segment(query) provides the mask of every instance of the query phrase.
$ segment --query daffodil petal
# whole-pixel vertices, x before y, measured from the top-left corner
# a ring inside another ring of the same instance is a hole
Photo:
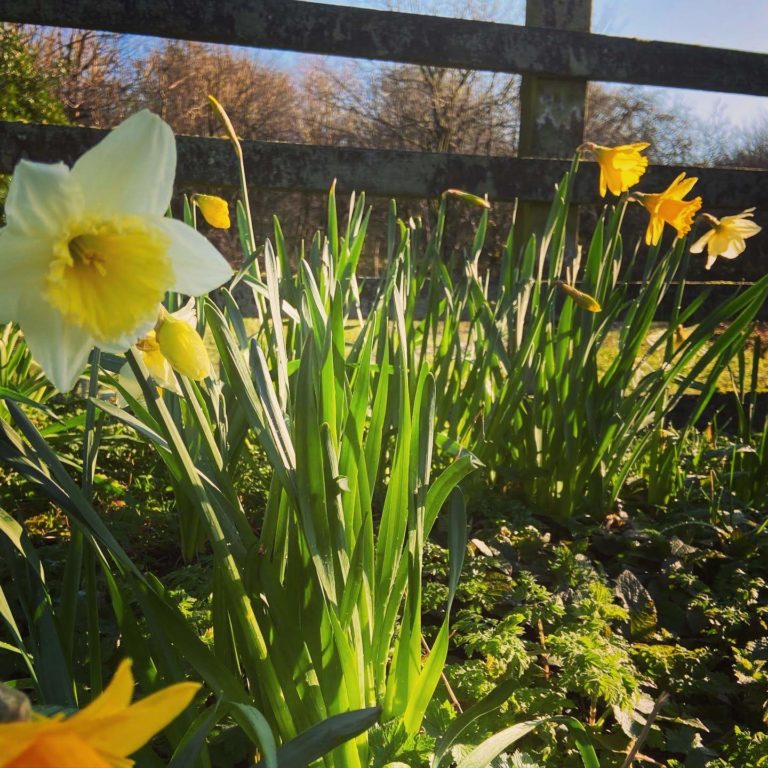
[[[6,222],[16,231],[35,238],[59,238],[63,227],[71,220],[82,213],[84,202],[83,195],[67,166],[61,163],[55,164],[44,164],[23,160],[16,166],[9,189],[5,205]]]
[[[175,283],[171,289],[177,292],[193,296],[202,295],[221,285],[231,277],[232,269],[222,255],[206,238],[184,223],[173,219],[163,218],[156,223],[172,238],[168,253],[175,275]]]
[[[24,236],[14,228],[6,227],[0,230],[0,322],[7,322],[18,318],[20,308],[29,302],[33,296],[35,301],[41,294],[50,256],[50,244],[44,239],[37,239]]]
[[[176,146],[172,130],[163,120],[146,109],[129,117],[75,163],[71,173],[83,191],[88,213],[108,216],[114,214],[150,214],[163,215],[170,205],[176,166]]]
[[[185,305],[178,310],[172,313],[172,317],[185,322],[193,328],[197,328],[197,317],[196,302],[194,298],[190,298]]]
[[[35,740],[43,733],[56,727],[55,721],[47,719],[28,722],[17,722],[0,724],[0,768],[4,768],[13,762],[16,757],[24,753]]]
[[[79,733],[86,729],[90,746],[98,751],[110,756],[125,757],[136,751],[157,733],[161,731],[183,711],[190,703],[201,686],[197,683],[179,683],[150,695],[121,712],[96,721],[91,720],[78,724],[70,721],[69,725],[72,731]]]
[[[722,217],[721,222],[730,223],[730,222],[739,221],[746,218],[750,218],[754,215],[755,207],[751,207],[743,210],[740,213]]]
[[[657,216],[652,216],[647,227],[645,239],[646,244],[654,246],[658,244],[662,235],[664,223],[662,219]]]
[[[130,704],[133,696],[134,680],[129,659],[124,659],[119,665],[112,679],[103,692],[88,705],[77,713],[69,720],[69,724],[101,718],[125,710]]]
[[[763,229],[753,221],[742,219],[736,219],[734,216],[734,220],[728,222],[728,226],[734,233],[746,238],[746,237],[750,237],[760,232]],[[723,221],[727,221],[725,220],[731,217],[724,217]]]
[[[143,353],[143,360],[148,371],[157,384],[181,396],[181,391],[170,363],[165,357],[159,349]]]
[[[138,341],[142,337],[154,327],[157,318],[154,316],[144,322],[134,330],[109,341],[99,341],[97,345],[101,350],[118,354],[123,353]]]
[[[713,229],[708,230],[705,234],[693,243],[690,248],[690,252],[696,254],[701,253],[706,245],[710,241],[716,231],[712,228]]]
[[[14,759],[0,764],[9,768],[117,768],[116,763],[92,748],[88,740],[63,727],[45,734],[41,734],[21,753],[17,754]]]
[[[605,198],[607,190],[606,176],[605,172],[601,168],[600,172],[599,183],[599,188],[600,196]]]
[[[733,259],[738,257],[746,248],[746,244],[743,238],[736,238],[731,240],[726,249],[717,255],[727,259]]]
[[[59,313],[45,302],[39,302],[35,305],[26,309],[19,322],[33,357],[48,378],[62,393],[71,390],[86,365],[90,351],[94,345],[94,339],[82,328],[65,322]]]
[[[688,194],[698,181],[697,177],[684,178],[686,173],[681,173],[672,183],[668,188],[664,194],[667,198],[672,199],[681,200]]]

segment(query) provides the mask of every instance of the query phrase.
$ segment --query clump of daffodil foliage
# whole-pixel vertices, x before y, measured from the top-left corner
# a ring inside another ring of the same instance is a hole
[[[501,248],[497,294],[481,270],[494,203],[476,192],[446,189],[429,224],[388,209],[386,275],[363,313],[359,273],[371,214],[361,194],[340,217],[332,186],[325,231],[293,250],[277,220],[270,240],[258,243],[249,209],[243,146],[220,103],[210,100],[239,162],[241,188],[235,211],[209,191],[174,200],[175,142],[168,125],[147,111],[132,116],[70,167],[22,162],[13,176],[0,237],[0,319],[13,322],[0,338],[1,458],[10,471],[0,485],[0,676],[10,682],[0,723],[0,768],[115,768],[133,765],[322,765],[326,768],[540,768],[621,766],[639,751],[657,764],[735,766],[763,760],[767,683],[768,551],[764,513],[768,500],[768,431],[754,408],[763,360],[754,318],[768,296],[768,276],[714,307],[703,296],[686,305],[682,288],[688,255],[707,252],[706,269],[742,253],[759,230],[751,209],[718,218],[704,212],[696,177],[680,174],[659,191],[644,189],[645,141],[614,147],[584,143],[557,189],[544,231],[522,243],[514,227]],[[571,193],[582,153],[597,160],[600,196],[613,195],[583,249],[566,249]],[[732,431],[698,427],[724,377],[742,396]],[[446,221],[453,206],[467,206],[477,219],[470,253],[447,253]],[[244,266],[236,271],[202,233],[235,222]],[[644,239],[627,250],[621,224],[630,204],[649,216]],[[640,252],[645,260],[639,293],[630,280]],[[671,323],[653,324],[661,303],[671,304]],[[675,407],[693,396],[692,415],[677,420]],[[238,293],[251,297],[256,318],[245,318]]]

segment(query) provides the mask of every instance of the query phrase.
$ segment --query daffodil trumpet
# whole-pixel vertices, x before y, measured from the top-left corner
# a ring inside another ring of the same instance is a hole
[[[674,228],[678,238],[685,236],[690,231],[695,216],[702,204],[702,197],[696,197],[689,200],[683,199],[691,190],[698,180],[696,177],[687,178],[684,172],[677,176],[665,190],[659,193],[648,193],[634,192],[632,198],[644,206],[649,213],[650,217],[645,236],[646,245],[657,245],[661,238],[664,225],[668,224]]]
[[[153,328],[157,317],[157,306],[169,290],[197,297],[219,286],[231,276],[231,269],[222,255],[200,234],[186,224],[164,217],[170,205],[176,165],[176,146],[171,128],[154,114],[143,110],[124,121],[70,168],[61,163],[50,165],[21,160],[12,178],[5,207],[7,225],[0,230],[0,321],[17,321],[34,358],[58,390],[70,391],[83,369],[93,346],[112,352],[122,352]]]

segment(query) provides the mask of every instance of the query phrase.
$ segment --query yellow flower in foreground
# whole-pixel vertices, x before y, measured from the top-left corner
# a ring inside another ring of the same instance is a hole
[[[660,240],[665,222],[670,225],[676,230],[678,237],[682,237],[690,231],[695,215],[702,205],[702,197],[697,197],[687,201],[683,199],[697,182],[697,177],[685,178],[685,173],[681,173],[663,192],[654,194],[634,193],[638,200],[648,211],[650,215],[650,220],[646,231],[645,242],[649,245],[656,245]]]
[[[232,271],[224,258],[203,236],[181,222],[164,217],[171,199],[176,163],[175,141],[169,125],[145,110],[130,117],[69,168],[60,163],[52,165],[21,161],[14,172],[5,207],[7,225],[0,230],[0,321],[18,321],[34,358],[59,390],[70,390],[85,365],[90,349],[97,345],[108,351],[121,352],[155,325],[157,306],[168,289],[193,296],[208,292],[228,279]]]
[[[198,194],[192,197],[192,201],[200,210],[206,222],[211,226],[216,228],[227,229],[231,226],[228,203],[223,199],[219,197],[210,195]]]
[[[640,154],[644,150],[651,145],[647,142],[641,142],[613,147],[607,147],[588,142],[582,146],[593,153],[600,167],[600,195],[605,198],[607,189],[617,196],[634,186],[645,172],[648,164],[648,159]]]
[[[701,253],[706,245],[707,249],[707,260],[705,268],[709,270],[719,256],[728,259],[734,259],[745,250],[746,246],[745,240],[761,231],[761,227],[750,220],[753,215],[755,208],[749,208],[736,215],[726,216],[720,219],[708,214],[702,214],[712,225],[709,231],[696,241],[690,248],[691,253]]]
[[[101,695],[79,712],[66,719],[61,716],[47,717],[35,715],[32,721],[0,724],[0,768],[128,768],[135,764],[129,757],[178,716],[189,704],[200,687],[198,683],[179,683],[152,694],[131,705],[134,684],[130,660],[124,660],[119,666],[111,682]]]

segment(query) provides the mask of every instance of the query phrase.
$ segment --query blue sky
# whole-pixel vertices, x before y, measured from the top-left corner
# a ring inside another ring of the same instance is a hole
[[[606,34],[747,50],[768,54],[768,0],[593,0],[593,31]],[[665,89],[675,101],[689,107],[700,116],[706,118],[721,109],[736,128],[747,128],[758,120],[768,119],[768,98],[670,89]],[[475,6],[481,10],[485,7],[494,8],[493,20],[522,24],[524,16],[524,0],[475,0]],[[316,0],[322,2],[373,8],[387,7],[389,0]],[[288,62],[290,54],[276,55],[273,63]],[[408,0],[395,3],[407,10]],[[448,0],[440,5],[450,8],[452,3]],[[452,0],[460,6],[463,0]],[[443,14],[450,15],[450,9]]]
[[[768,0],[641,0],[593,0],[593,30],[608,34],[736,49],[768,53]],[[719,104],[736,127],[747,127],[756,120],[768,116],[768,98],[761,97],[730,95],[668,89],[704,117],[708,116]]]

